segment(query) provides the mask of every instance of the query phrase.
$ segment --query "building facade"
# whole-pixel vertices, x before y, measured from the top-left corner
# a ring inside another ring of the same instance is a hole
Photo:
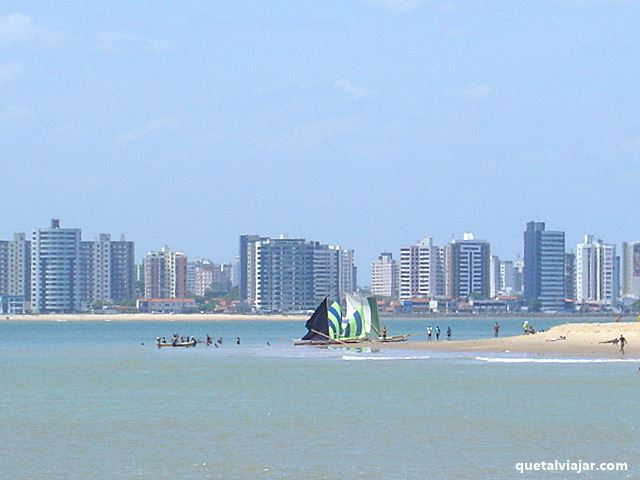
[[[385,252],[380,254],[377,260],[372,263],[371,272],[371,294],[383,297],[395,299],[399,297],[399,265],[398,261],[393,259],[393,254],[389,252]]]
[[[472,234],[466,232],[462,240],[454,240],[447,244],[445,253],[446,297],[451,298],[468,297],[472,296],[485,299],[490,297],[490,246],[488,242],[483,240],[475,240]]]
[[[576,299],[578,303],[594,303],[609,307],[616,304],[619,296],[618,286],[619,282],[616,264],[616,245],[606,244],[601,240],[594,240],[594,235],[585,235],[583,243],[578,244],[576,248]]]
[[[335,245],[326,245],[302,239],[274,238],[242,235],[240,240],[241,250],[241,264],[246,267],[240,274],[241,280],[240,285],[246,286],[246,292],[242,295],[247,305],[257,311],[270,312],[298,312],[313,309],[326,295],[334,300],[339,300],[356,289],[357,274],[354,262],[354,252]]]
[[[547,231],[544,222],[532,222],[528,222],[524,234],[524,263],[523,280],[524,298],[530,307],[535,306],[537,301],[543,310],[556,310],[564,308],[565,290],[565,233],[561,231]]]
[[[432,237],[424,237],[417,244],[401,248],[400,252],[399,295],[400,299],[422,298],[432,298],[444,295],[444,285],[443,254],[442,249],[434,245]]]
[[[164,299],[187,298],[187,257],[181,252],[172,251],[169,247],[165,246],[159,251],[149,251],[143,260],[143,268],[144,298]]]
[[[623,297],[634,299],[640,299],[640,241],[635,241],[631,242],[622,242],[621,274],[621,292]]]
[[[81,233],[79,228],[61,228],[59,220],[53,219],[50,228],[34,230],[31,238],[32,258],[31,281],[31,308],[34,313],[69,313],[79,311],[81,306],[80,270],[80,251]]]

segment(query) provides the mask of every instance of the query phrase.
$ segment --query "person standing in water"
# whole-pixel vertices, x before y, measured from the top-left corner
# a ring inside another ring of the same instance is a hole
[[[429,326],[427,326],[427,335],[428,341],[431,341],[432,335],[432,328],[429,324]]]
[[[387,336],[387,329],[385,325],[382,330],[382,336],[383,340],[386,340]]]
[[[494,337],[498,337],[499,335],[500,326],[499,326],[498,322],[495,322],[494,327]]]
[[[624,356],[624,348],[627,343],[628,343],[624,336],[621,334],[618,340],[618,341],[620,345],[620,351]]]
[[[447,329],[447,333],[446,331],[447,336],[447,340],[449,341],[451,340],[452,332],[450,327],[448,325]]]
[[[438,327],[437,325],[435,329],[436,341],[439,341],[439,337],[441,332],[439,325]]]

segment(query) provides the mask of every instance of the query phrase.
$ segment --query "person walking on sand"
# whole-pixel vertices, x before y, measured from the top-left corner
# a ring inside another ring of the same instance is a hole
[[[498,322],[495,322],[494,327],[494,337],[498,337],[499,335],[500,326],[499,326]]]
[[[439,341],[439,337],[441,332],[439,325],[438,327],[437,325],[435,329],[436,341]]]
[[[447,336],[447,340],[449,341],[451,340],[452,332],[450,327],[448,325],[447,329],[447,333],[446,331]]]
[[[429,326],[427,326],[427,335],[428,341],[431,341],[432,335],[432,328],[429,324]]]
[[[620,351],[624,356],[624,348],[627,343],[628,343],[624,336],[621,334],[618,340],[620,345]]]

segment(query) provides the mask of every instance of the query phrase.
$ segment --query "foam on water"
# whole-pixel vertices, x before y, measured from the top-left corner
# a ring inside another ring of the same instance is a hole
[[[639,363],[640,359],[606,359],[598,358],[588,359],[566,358],[515,358],[493,357],[475,357],[475,360],[490,363],[506,363],[510,364],[517,363],[527,363],[550,364],[588,364],[611,363]]]
[[[399,360],[418,360],[429,359],[432,357],[426,356],[403,356],[399,357],[385,356],[361,356],[343,355],[341,360],[350,361],[376,361]]]

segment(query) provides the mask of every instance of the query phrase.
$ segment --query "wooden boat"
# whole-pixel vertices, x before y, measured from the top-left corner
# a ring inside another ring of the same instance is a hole
[[[187,342],[178,342],[174,343],[168,342],[163,342],[158,339],[156,341],[157,348],[164,348],[168,347],[181,348],[186,348],[195,347],[198,341],[194,339]]]
[[[376,340],[381,343],[387,343],[402,342],[407,341],[407,340],[410,336],[410,334],[403,334],[399,335],[383,337],[380,337]]]

